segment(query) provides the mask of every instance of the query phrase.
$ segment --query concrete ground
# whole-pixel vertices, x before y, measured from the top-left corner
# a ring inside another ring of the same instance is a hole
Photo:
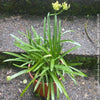
[[[70,53],[70,54],[81,55],[97,55],[96,46],[97,48],[97,23],[98,23],[100,22],[100,20],[97,22],[97,17],[88,19],[86,18],[76,18],[78,17],[69,18],[63,17],[65,18],[60,18],[58,19],[62,20],[62,32],[66,31],[67,30],[73,30],[76,32],[70,32],[62,36],[63,39],[70,39],[79,42],[81,45],[82,46],[78,49]],[[35,16],[23,16],[25,17],[17,16],[9,16],[11,17],[6,17],[0,18],[0,52],[6,51],[17,52],[21,52],[23,51],[19,49],[13,45],[14,41],[14,39],[9,35],[12,34],[13,34],[17,36],[21,39],[27,42],[27,39],[19,34],[18,31],[19,31],[23,32],[27,34],[27,29],[31,30],[30,29],[31,25],[36,29],[37,33],[43,36],[43,17]],[[74,46],[74,45],[65,43],[64,46],[63,51],[65,51]],[[51,19],[51,29],[53,29],[53,19]],[[85,23],[87,23],[87,32],[85,32]],[[99,38],[100,40],[100,37]]]
[[[28,74],[26,75],[21,75],[21,76],[14,79],[8,82],[6,81],[6,77],[10,75],[12,75],[20,70],[18,69],[13,68],[13,67],[14,66],[9,66],[12,67],[12,68],[7,68],[8,67],[7,65],[6,68],[3,68],[0,69],[0,74],[1,72],[0,77],[0,100],[46,100],[45,98],[39,97],[35,95],[37,94],[33,93],[33,85],[31,85],[29,89],[27,91],[23,96],[24,97],[20,97],[20,95],[22,91],[29,82],[31,79]],[[96,77],[97,76],[93,74],[92,70],[88,70],[86,69],[84,70],[80,70],[82,71],[88,75],[88,77],[87,78],[81,77],[76,77],[76,78],[78,85],[75,85],[73,81],[66,75],[65,76],[65,82],[63,82],[65,88],[68,93],[68,94],[70,98],[70,100],[100,100],[100,93],[97,92],[98,90],[97,82]],[[65,94],[61,94],[60,97],[60,99],[54,99],[57,100],[67,100],[65,96],[63,95]],[[23,80],[26,79],[27,79],[27,83],[25,84],[23,84]],[[2,67],[1,64],[0,67]]]
[[[81,55],[86,55],[91,56],[96,55],[97,37],[97,18],[92,18],[88,19],[84,18],[79,18],[76,17],[72,18],[58,18],[62,20],[62,32],[68,30],[75,30],[75,32],[68,33],[63,36],[62,38],[65,39],[70,39],[79,42],[82,46],[78,49],[70,53],[70,54]],[[18,32],[18,30],[26,33],[27,35],[27,29],[30,29],[31,25],[34,26],[34,27],[38,33],[42,36],[43,34],[42,29],[43,31],[43,17],[35,16],[23,16],[25,17],[17,16],[10,16],[12,17],[8,17],[0,18],[0,52],[6,51],[17,52],[21,52],[23,51],[19,49],[13,45],[14,41],[14,39],[9,35],[12,34],[13,34],[17,36],[23,40],[27,42],[27,40],[26,38],[21,36]],[[44,98],[37,97],[34,93],[33,95],[33,86],[30,87],[26,93],[21,99],[20,95],[21,91],[25,88],[26,84],[23,84],[23,80],[26,79],[27,79],[28,83],[30,80],[29,75],[22,75],[22,76],[12,80],[13,81],[8,82],[6,81],[6,77],[15,73],[19,71],[21,69],[16,69],[11,66],[7,65],[6,64],[6,68],[3,68],[1,64],[0,67],[0,100],[44,100]],[[91,70],[86,69],[81,71],[85,72],[88,76],[87,78],[77,77],[76,78],[78,85],[74,85],[73,81],[66,75],[65,77],[66,81],[64,83],[65,88],[69,95],[71,100],[100,100],[100,92],[98,95],[97,89],[98,89],[97,85],[96,72],[94,75]],[[65,46],[64,44],[64,51],[72,47],[74,45],[70,44],[66,44]],[[88,37],[85,31],[84,27],[86,22],[87,22],[88,28],[87,26],[87,31],[90,38],[90,40]],[[63,94],[62,93],[59,100],[67,100]],[[51,21],[51,28],[53,28],[53,18]],[[7,68],[8,66],[10,67],[8,68]]]

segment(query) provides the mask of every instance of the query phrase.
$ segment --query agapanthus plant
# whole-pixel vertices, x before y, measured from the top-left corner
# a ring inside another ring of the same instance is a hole
[[[29,87],[30,85],[34,83],[37,78],[38,80],[38,81],[34,88],[34,93],[38,87],[40,82],[42,82],[43,93],[45,94],[45,87],[44,83],[46,83],[48,87],[48,91],[47,100],[49,100],[50,96],[50,92],[51,94],[51,99],[54,100],[55,100],[55,96],[53,83],[55,82],[57,89],[57,98],[59,98],[59,92],[62,93],[64,93],[68,100],[69,100],[69,97],[63,84],[62,81],[66,81],[65,80],[64,74],[68,74],[69,77],[76,83],[75,77],[76,75],[84,77],[86,75],[77,69],[72,66],[76,65],[80,65],[80,63],[68,63],[64,60],[64,56],[71,52],[72,51],[80,47],[81,45],[78,43],[74,41],[70,40],[65,40],[61,39],[62,35],[70,31],[61,32],[61,21],[58,22],[57,17],[57,15],[64,11],[64,10],[68,10],[70,8],[70,4],[68,4],[65,2],[61,4],[60,5],[58,1],[54,2],[56,3],[52,3],[53,8],[56,12],[53,14],[48,13],[47,15],[48,16],[44,18],[43,37],[42,37],[39,35],[38,34],[32,26],[31,28],[33,32],[34,38],[32,38],[31,32],[30,34],[28,30],[28,34],[27,34],[20,32],[19,33],[26,37],[29,41],[29,43],[27,43],[23,41],[14,35],[10,35],[17,41],[13,44],[15,45],[23,50],[25,53],[18,54],[9,52],[3,52],[5,53],[14,56],[14,58],[9,59],[5,60],[5,62],[10,61],[18,62],[22,62],[22,64],[21,65],[15,64],[14,65],[22,69],[23,70],[11,76],[7,77],[7,79],[8,81],[21,75],[24,74],[31,72],[34,73],[34,77],[28,84],[24,90],[22,91],[21,96],[23,96],[23,95]],[[64,52],[63,50],[62,52],[63,46],[63,45],[65,42],[75,44],[76,46]],[[50,21],[50,16],[54,16],[54,21],[53,34],[51,34]],[[32,67],[28,67],[28,64],[32,65],[30,66]],[[59,77],[63,80],[61,81],[60,79],[59,81]]]

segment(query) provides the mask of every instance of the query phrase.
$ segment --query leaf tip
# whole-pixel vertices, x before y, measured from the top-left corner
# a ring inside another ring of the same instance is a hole
[[[12,80],[9,78],[12,76],[7,76],[7,81],[8,81]]]

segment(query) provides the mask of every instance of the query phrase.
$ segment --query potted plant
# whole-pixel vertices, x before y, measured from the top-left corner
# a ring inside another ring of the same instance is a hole
[[[22,96],[31,84],[34,84],[34,92],[37,91],[38,93],[42,91],[42,94],[39,95],[43,96],[42,95],[48,98],[46,99],[49,100],[49,99],[51,95],[52,100],[56,99],[55,98],[55,92],[57,92],[57,96],[59,99],[59,92],[61,93],[63,92],[67,98],[69,100],[69,97],[66,91],[62,82],[63,81],[65,81],[64,74],[68,74],[68,75],[75,83],[76,84],[75,76],[78,75],[83,77],[86,76],[86,75],[77,69],[71,66],[75,65],[79,65],[81,63],[74,63],[76,64],[66,62],[63,57],[70,52],[80,47],[81,45],[78,43],[74,41],[70,40],[65,40],[61,39],[61,36],[69,31],[66,31],[62,33],[61,30],[61,22],[60,20],[58,24],[57,15],[59,14],[65,10],[69,9],[71,7],[66,2],[62,3],[62,5],[57,1],[54,3],[52,3],[54,10],[56,10],[58,12],[53,14],[48,13],[47,15],[47,19],[46,17],[44,18],[43,37],[39,36],[33,27],[31,27],[34,37],[32,40],[32,35],[28,30],[28,34],[23,34],[25,33],[19,32],[19,33],[26,37],[29,41],[29,43],[27,43],[23,41],[14,35],[11,34],[11,36],[15,38],[16,42],[13,44],[15,45],[23,50],[25,53],[18,54],[10,52],[5,52],[3,53],[8,54],[14,56],[14,58],[9,59],[5,60],[5,62],[10,61],[19,62],[23,63],[21,65],[15,64],[14,65],[22,69],[23,70],[11,76],[7,77],[7,81],[11,80],[12,79],[25,73],[29,73],[32,78],[32,79],[28,84],[24,90],[22,91],[21,96]],[[65,42],[75,44],[76,46],[64,52],[62,51],[63,45]],[[50,16],[54,16],[54,24],[53,33],[51,33],[50,24]],[[46,89],[47,87],[47,91]]]

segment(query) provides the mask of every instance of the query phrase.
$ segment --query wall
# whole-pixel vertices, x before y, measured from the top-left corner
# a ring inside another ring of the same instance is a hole
[[[0,0],[0,12],[1,14],[5,13],[12,14],[35,14],[39,15],[43,14],[47,14],[48,11],[52,12],[52,8],[51,3],[57,1],[55,0]],[[69,4],[70,2],[71,6],[71,7],[67,14],[68,16],[68,14],[71,15],[88,15],[86,14],[93,15],[97,15],[95,14],[100,13],[100,0],[59,0],[59,2],[68,1]]]

